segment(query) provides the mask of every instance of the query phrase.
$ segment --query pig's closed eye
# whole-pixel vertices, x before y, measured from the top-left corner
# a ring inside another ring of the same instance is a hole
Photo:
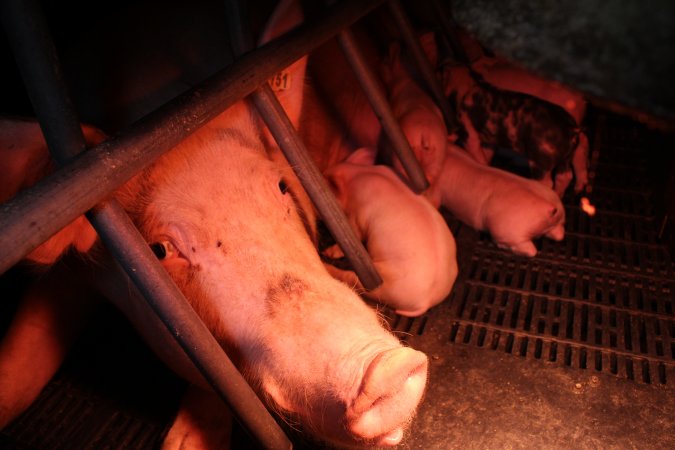
[[[286,194],[286,193],[288,190],[288,186],[284,180],[280,180],[278,184],[279,190],[280,190],[282,194]]]
[[[179,255],[179,253],[175,246],[169,241],[163,241],[150,244],[150,248],[159,260],[164,260],[169,259],[175,257]]]

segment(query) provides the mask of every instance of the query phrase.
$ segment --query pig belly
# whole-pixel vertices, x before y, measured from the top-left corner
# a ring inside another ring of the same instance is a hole
[[[442,204],[460,220],[478,230],[488,231],[498,246],[526,256],[534,256],[538,251],[531,240],[543,235],[555,240],[561,240],[564,236],[564,210],[558,196],[550,189],[532,180],[525,179],[498,169],[478,164],[457,147],[449,145],[441,180],[436,188],[439,192]]]

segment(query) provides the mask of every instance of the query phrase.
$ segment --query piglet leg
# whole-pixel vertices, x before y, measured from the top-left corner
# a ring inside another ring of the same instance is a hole
[[[589,143],[586,134],[582,132],[579,136],[579,143],[573,154],[572,163],[575,179],[575,192],[578,193],[584,189],[588,183],[588,170],[589,148]]]

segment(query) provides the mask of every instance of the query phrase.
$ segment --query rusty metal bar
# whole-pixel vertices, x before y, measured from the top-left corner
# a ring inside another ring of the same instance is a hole
[[[258,112],[263,119],[312,201],[327,227],[352,265],[364,288],[371,290],[382,284],[382,280],[365,248],[354,232],[341,208],[323,176],[312,159],[308,151],[270,86],[265,82],[261,87],[252,93],[250,97]],[[228,26],[234,54],[240,56],[252,49],[254,43],[247,27],[245,6],[238,0],[227,0],[226,4],[228,8]]]
[[[107,247],[136,285],[150,306],[199,371],[255,438],[264,448],[291,449],[292,445],[255,393],[246,382],[158,261],[119,203],[113,199],[98,204],[86,214]],[[64,163],[86,148],[76,111],[67,93],[56,51],[48,31],[46,21],[36,1],[22,0],[6,0],[2,11],[5,27],[30,97],[52,154],[58,162]]]
[[[390,12],[396,23],[407,48],[410,52],[417,67],[427,87],[443,115],[447,127],[450,130],[454,129],[454,115],[447,98],[445,96],[439,81],[435,74],[435,71],[416,37],[411,24],[402,6],[400,0],[389,0],[388,5]]]
[[[383,0],[348,0],[328,9],[320,20],[304,25],[244,56],[227,68],[148,115],[118,135],[94,147],[76,158],[70,163],[32,187],[19,193],[16,197],[0,206],[0,273],[4,272],[28,253],[123,184],[157,158],[222,111],[252,92],[274,74],[323,43],[345,27],[353,23]],[[10,18],[4,12],[1,18],[6,29],[12,26]]]
[[[350,29],[344,29],[338,36],[338,41],[348,62],[362,87],[392,146],[408,175],[411,187],[418,194],[428,188],[429,184],[427,179],[395,117],[388,103],[384,88],[378,78],[369,67],[361,50]]]

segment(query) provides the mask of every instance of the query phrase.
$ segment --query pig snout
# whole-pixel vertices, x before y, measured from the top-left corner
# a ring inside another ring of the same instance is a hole
[[[332,279],[327,279],[315,273],[312,280],[308,280],[275,290],[270,319],[263,324],[263,330],[258,342],[262,344],[247,372],[259,376],[260,384],[270,402],[289,422],[301,424],[305,430],[322,441],[338,447],[364,447],[396,445],[401,439],[423,395],[427,378],[427,357],[421,352],[402,346],[394,336],[383,328],[377,314],[354,294],[345,284]]]
[[[412,418],[413,413],[423,394],[427,378],[428,361],[424,354],[410,348],[398,348],[383,352],[376,356],[367,367],[358,394],[346,413],[347,429],[357,440],[366,440],[379,446],[396,445],[402,440],[404,428]]]

